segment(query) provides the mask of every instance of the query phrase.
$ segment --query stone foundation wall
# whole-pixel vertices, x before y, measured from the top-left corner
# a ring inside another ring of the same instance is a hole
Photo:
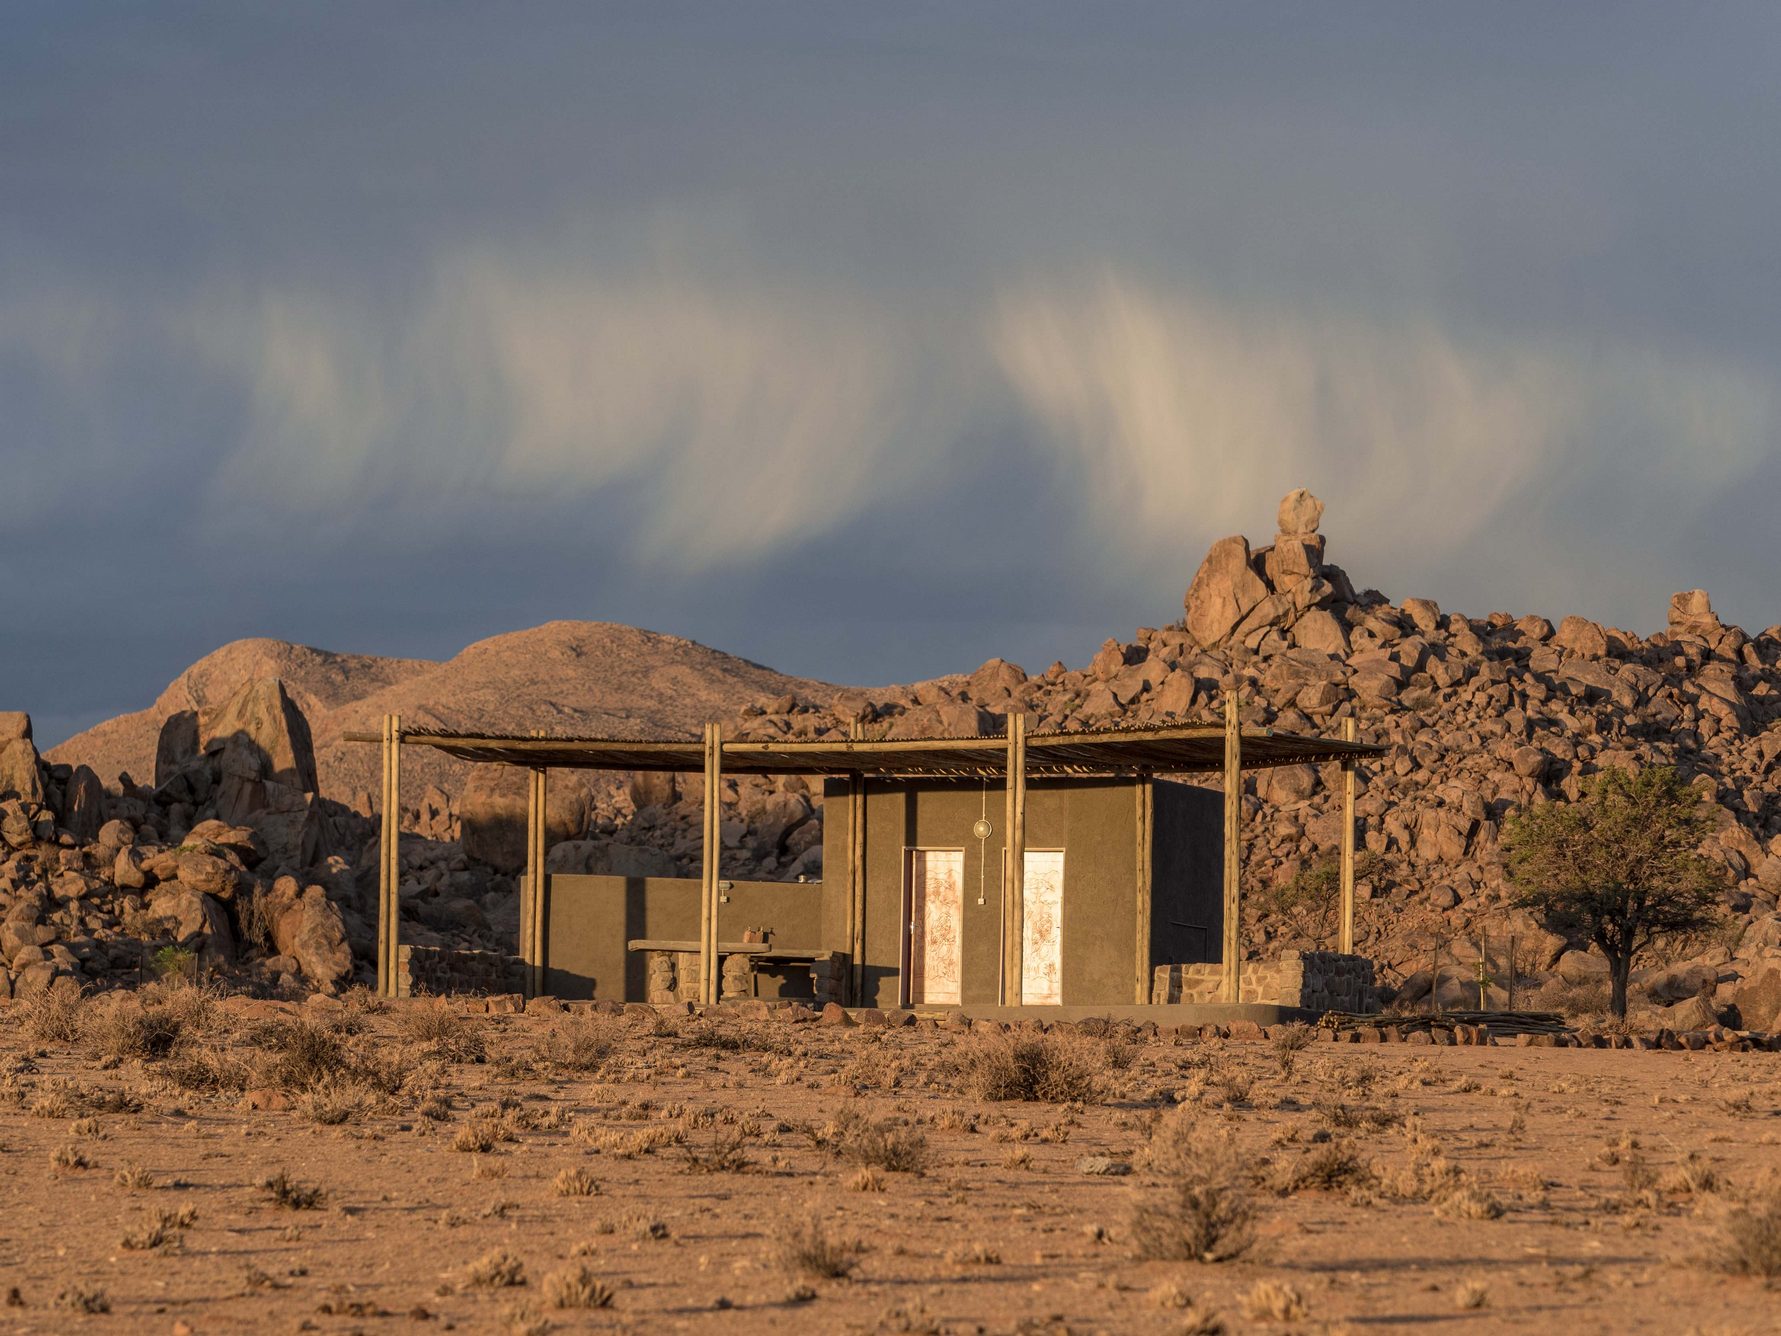
[[[526,984],[526,965],[522,957],[503,953],[403,945],[398,950],[397,996],[442,996],[460,994],[492,995],[524,992]]]
[[[1286,951],[1273,961],[1243,962],[1239,1002],[1297,1007],[1315,1011],[1373,1012],[1379,1009],[1372,962],[1366,957],[1329,952]],[[1215,962],[1157,966],[1154,972],[1152,1003],[1220,1003],[1223,965]]]
[[[701,1001],[701,958],[697,952],[654,951],[648,955],[648,1000],[655,1005]],[[847,957],[837,953],[826,953],[809,965],[814,1005],[819,1007],[829,1002],[841,1002]],[[728,953],[720,958],[720,996],[726,1000],[752,998],[755,993],[749,956]]]

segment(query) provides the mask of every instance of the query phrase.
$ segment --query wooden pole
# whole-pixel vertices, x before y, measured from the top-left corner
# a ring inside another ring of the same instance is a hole
[[[1135,983],[1134,1002],[1139,1005],[1149,1004],[1152,982],[1152,871],[1151,862],[1154,815],[1154,782],[1152,776],[1146,774],[1139,776],[1136,786],[1137,828],[1136,869],[1137,873],[1136,902]]]
[[[547,794],[547,772],[542,766],[530,770],[530,799],[528,823],[528,938],[529,985],[532,996],[542,995],[545,983],[545,914]]]
[[[391,730],[388,870],[389,902],[388,950],[393,994],[399,984],[398,969],[400,946],[400,828],[401,806],[400,787],[402,732],[400,714],[391,714],[390,719]]]
[[[1354,934],[1355,902],[1355,818],[1356,768],[1354,758],[1348,757],[1342,763],[1342,801],[1343,817],[1340,862],[1341,918],[1339,952],[1351,955],[1355,950]],[[1356,740],[1356,720],[1351,716],[1343,719],[1343,739],[1351,742]]]
[[[1237,693],[1234,689],[1227,693],[1225,704],[1223,874],[1223,998],[1233,1004],[1241,1001],[1241,942],[1239,873],[1240,867],[1241,749]]]
[[[865,776],[851,771],[848,778],[848,822],[849,880],[848,935],[850,970],[850,987],[847,999],[855,1006],[863,1005],[863,981],[866,889],[865,856],[866,827]],[[857,741],[863,733],[857,720],[850,725],[850,738]]]
[[[377,991],[380,996],[393,996],[395,992],[395,978],[390,947],[391,924],[390,919],[391,892],[389,851],[393,836],[392,821],[392,718],[386,713],[381,721],[381,787],[379,805],[380,832],[377,927]]]
[[[705,774],[702,909],[701,976],[702,998],[707,1005],[715,1005],[719,998],[718,960],[719,922],[718,888],[721,846],[721,727],[710,722],[705,729]]]
[[[1003,915],[1004,957],[1002,1001],[1004,1005],[1018,1005],[1023,999],[1024,939],[1024,872],[1026,791],[1025,786],[1025,714],[1012,712],[1007,718],[1006,851],[1004,866]]]

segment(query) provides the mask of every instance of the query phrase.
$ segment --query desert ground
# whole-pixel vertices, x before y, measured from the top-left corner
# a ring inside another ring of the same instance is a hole
[[[1781,1265],[1781,1057],[1762,1053],[1344,1045],[1295,1029],[1260,1042],[1145,1036],[1116,1023],[993,1032],[926,1020],[904,1028],[594,1010],[485,1016],[452,1001],[257,1001],[162,985],[76,1001],[60,995],[0,1012],[0,1325],[17,1332],[800,1330],[932,1332],[1773,1331],[1778,1298],[1763,1277]]]

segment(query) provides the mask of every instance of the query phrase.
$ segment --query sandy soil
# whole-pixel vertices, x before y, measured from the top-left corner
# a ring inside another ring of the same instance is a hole
[[[433,1007],[163,1002],[85,1003],[76,1017],[0,1011],[0,1328],[22,1332],[721,1330],[1045,1332],[1146,1331],[1774,1331],[1781,1297],[1758,1280],[1721,1271],[1729,1213],[1773,1199],[1781,1160],[1781,1057],[1753,1054],[1311,1045],[1283,1059],[1270,1043],[1160,1042],[1065,1034],[1049,1056],[1095,1087],[1075,1103],[984,1100],[975,1081],[1002,1069],[1012,1041],[937,1029],[837,1028],[695,1017],[475,1016]],[[1230,1261],[1145,1260],[1137,1205],[1173,1202],[1171,1173],[1235,1152],[1239,1193],[1254,1209],[1253,1242]],[[840,1255],[846,1278],[808,1274],[787,1246],[811,1222]],[[292,1209],[261,1184],[279,1171],[320,1200]],[[557,1307],[590,1291],[611,1290],[607,1308]]]

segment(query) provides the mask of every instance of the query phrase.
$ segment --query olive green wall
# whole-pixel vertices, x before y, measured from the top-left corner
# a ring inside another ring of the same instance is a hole
[[[900,1005],[905,850],[912,848],[964,849],[963,1002],[990,1005],[1000,1000],[1001,870],[1005,844],[1005,793],[1000,784],[872,781],[867,788],[865,951],[861,1004],[888,1007]],[[1065,1006],[1132,1003],[1140,971],[1136,954],[1140,782],[1129,779],[1035,781],[1027,790],[1026,848],[1064,850],[1062,999]],[[1201,817],[1208,796],[1214,818],[1219,814],[1217,795],[1185,785],[1158,782],[1157,790],[1176,790],[1158,804],[1156,825],[1185,820],[1189,828],[1172,832],[1167,857],[1167,908],[1153,913],[1153,922],[1205,897],[1189,885],[1205,866],[1211,866],[1215,893],[1219,858],[1215,844],[1209,856],[1199,846],[1209,837]],[[825,788],[824,946],[846,952],[848,860],[845,781],[831,780]],[[980,846],[971,826],[986,814],[994,831]],[[1216,818],[1208,833],[1216,843],[1222,831]],[[1147,979],[1157,955],[1141,971]]]
[[[626,943],[636,938],[698,941],[700,880],[685,878],[552,874],[546,879],[546,992],[556,997],[647,1001],[647,966],[644,954],[628,952]],[[739,941],[745,927],[773,928],[772,944],[797,949],[821,950],[821,883],[735,881],[727,893],[729,901],[719,906],[719,941]],[[775,984],[762,978],[762,995],[773,996]]]

